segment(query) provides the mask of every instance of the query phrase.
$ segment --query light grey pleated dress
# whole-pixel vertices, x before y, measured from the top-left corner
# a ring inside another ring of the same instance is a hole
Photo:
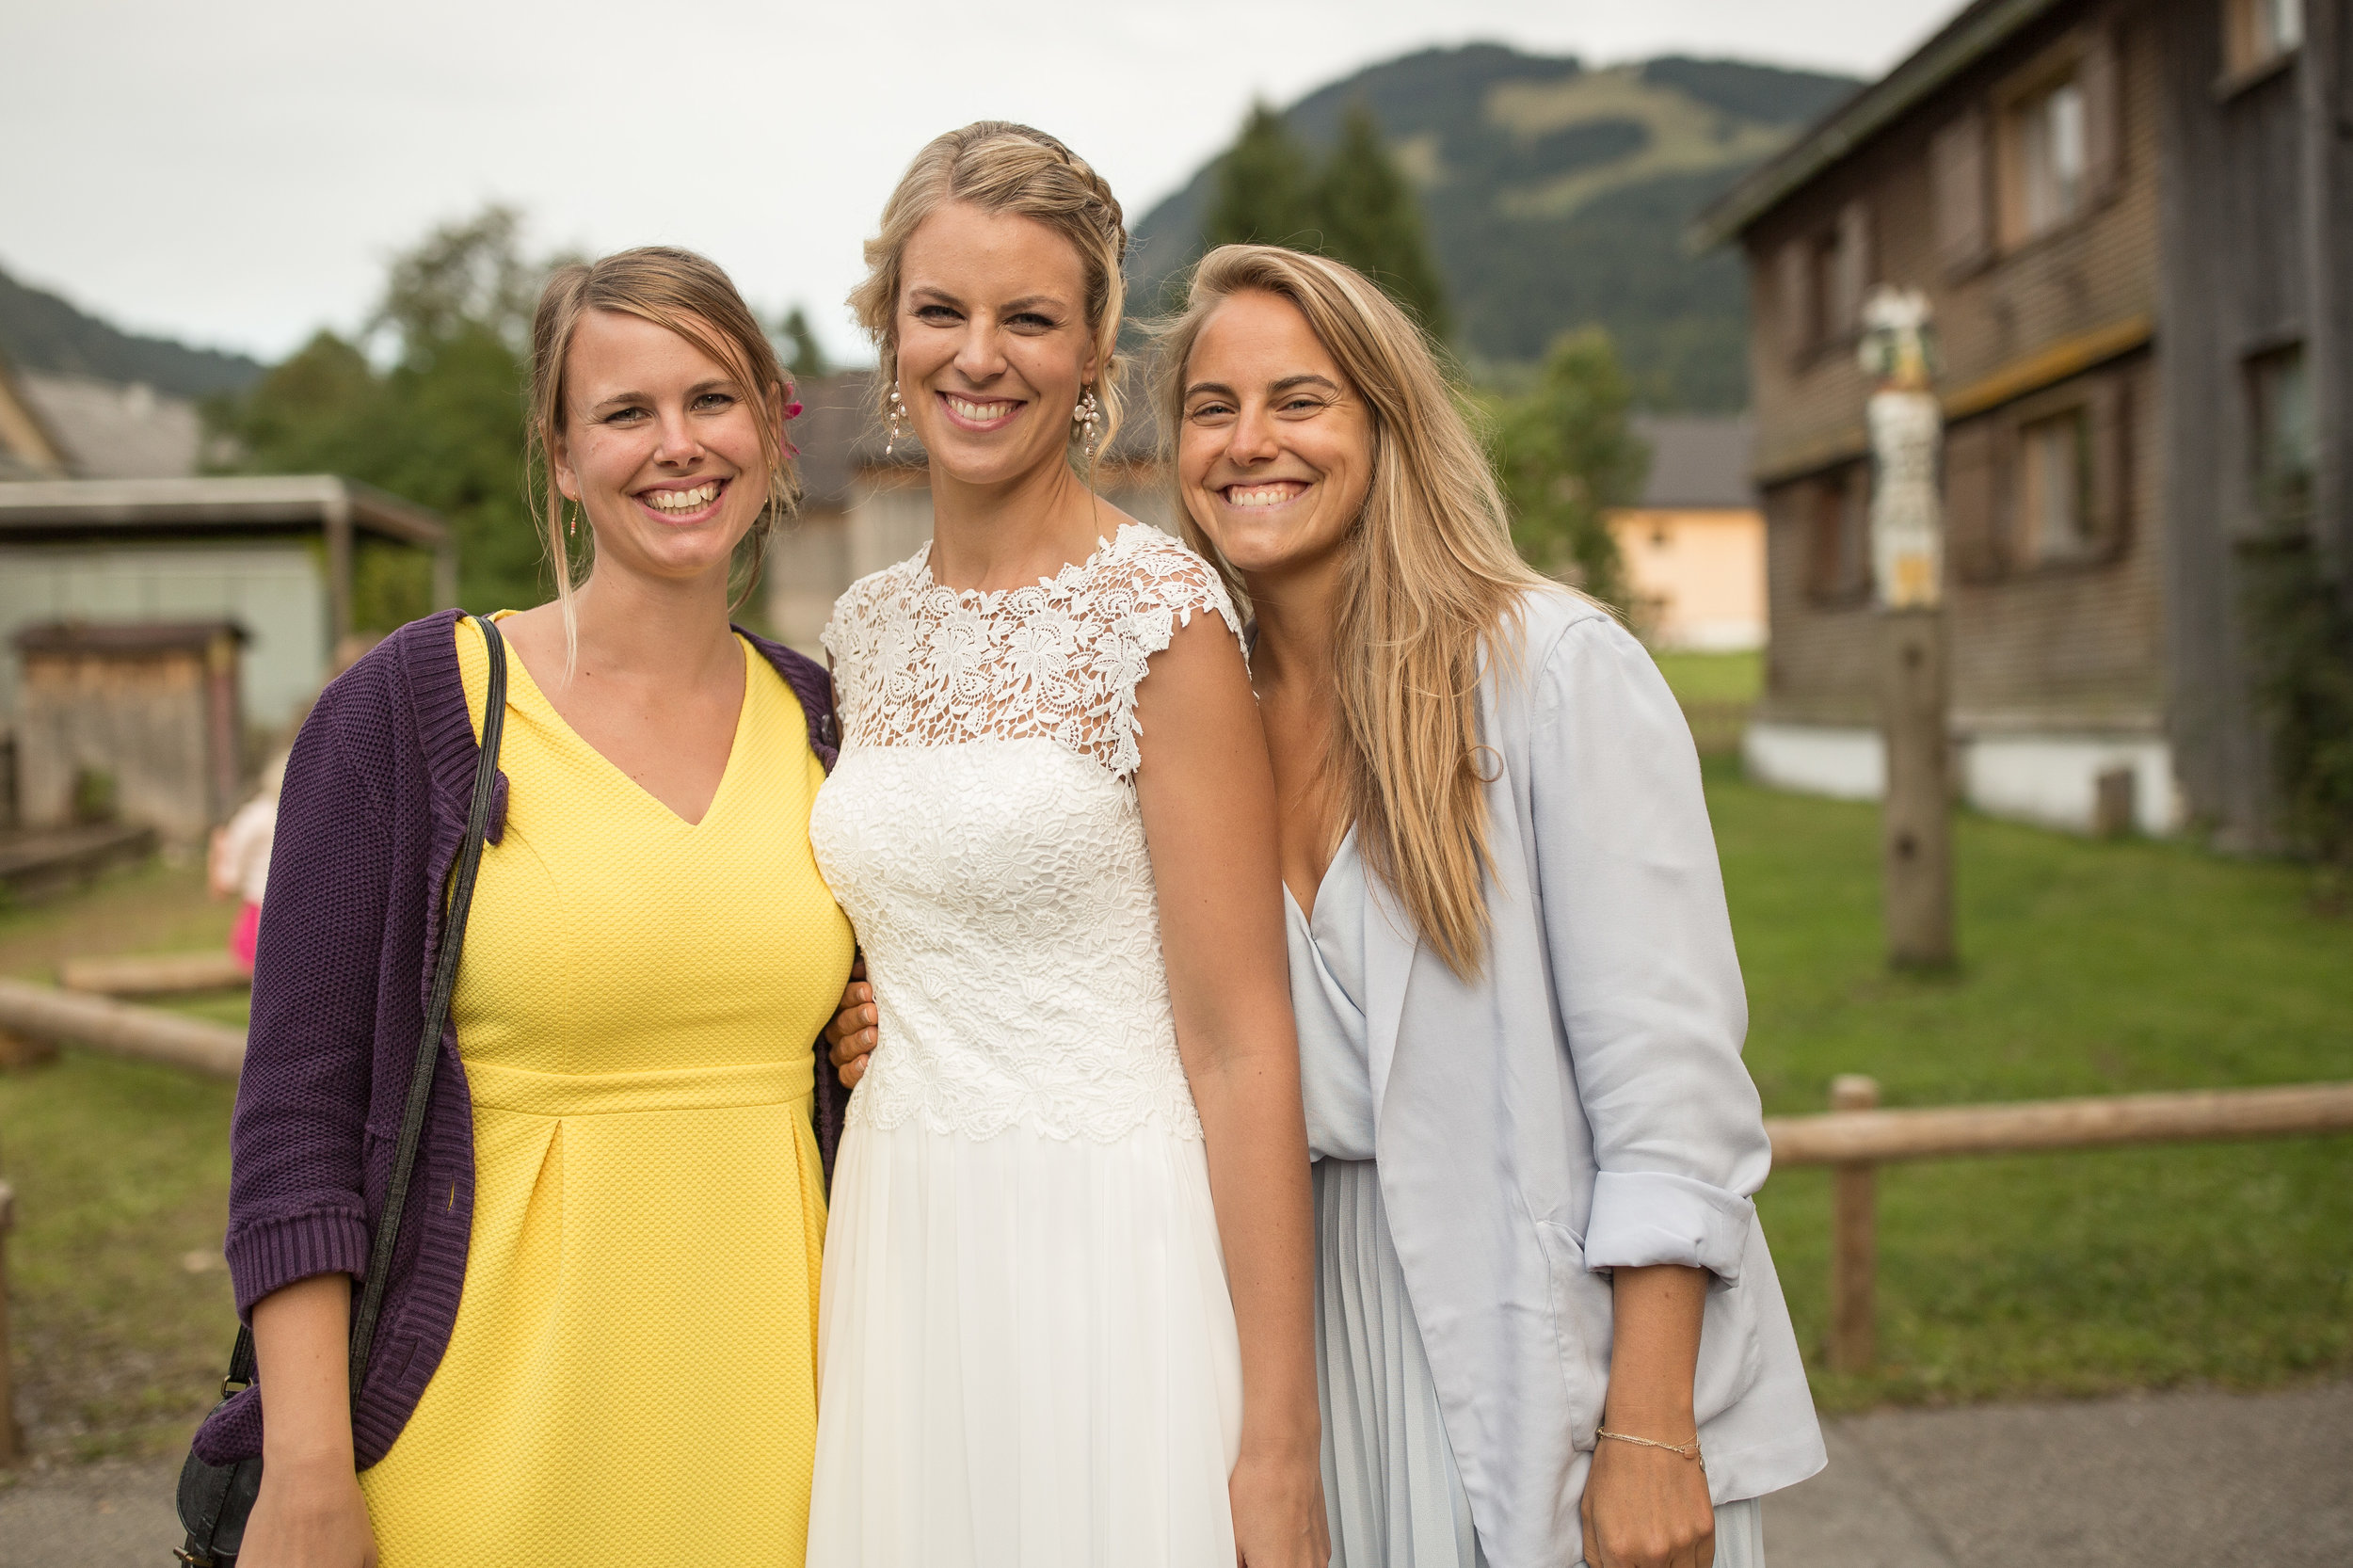
[[[1374,1114],[1365,1013],[1365,873],[1352,828],[1325,873],[1309,918],[1286,890],[1290,973],[1314,1187],[1318,1248],[1317,1346],[1323,1435],[1322,1466],[1335,1568],[1485,1568],[1470,1508],[1442,1419],[1434,1384],[1385,1214],[1374,1158]],[[1748,1498],[1717,1509],[1716,1568],[1764,1568],[1759,1504]]]

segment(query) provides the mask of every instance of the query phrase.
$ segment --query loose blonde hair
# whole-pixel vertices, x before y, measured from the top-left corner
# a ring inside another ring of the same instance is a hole
[[[1480,971],[1489,925],[1483,881],[1491,869],[1476,704],[1483,643],[1515,617],[1522,595],[1547,581],[1523,563],[1511,544],[1507,512],[1486,458],[1424,333],[1374,282],[1344,264],[1272,246],[1230,245],[1210,251],[1195,267],[1183,312],[1160,327],[1156,392],[1169,472],[1174,480],[1188,360],[1207,321],[1225,301],[1246,291],[1273,294],[1299,311],[1369,414],[1371,458],[1368,494],[1345,559],[1335,638],[1340,725],[1324,765],[1343,810],[1335,833],[1353,822],[1365,864],[1393,889],[1425,938],[1459,976]],[[1178,509],[1187,541],[1214,562],[1239,597],[1244,586],[1186,506],[1179,479]],[[1516,657],[1515,643],[1490,647],[1489,653]]]
[[[1125,309],[1124,262],[1128,243],[1122,208],[1105,180],[1060,140],[1030,126],[985,120],[937,136],[920,151],[883,209],[879,232],[863,246],[869,273],[848,297],[856,318],[877,346],[880,360],[872,384],[877,415],[888,415],[888,398],[898,380],[897,316],[905,248],[920,226],[944,204],[966,200],[991,214],[1011,214],[1041,222],[1069,241],[1080,259],[1085,283],[1084,308],[1097,363],[1094,387],[1102,412],[1097,450],[1108,448],[1121,422],[1119,335]]]
[[[768,541],[778,522],[792,517],[801,496],[797,473],[776,413],[792,399],[792,387],[767,335],[722,267],[697,253],[668,247],[647,247],[561,268],[548,280],[533,321],[530,404],[537,497],[544,538],[567,630],[568,658],[577,643],[572,598],[577,588],[564,526],[565,503],[554,480],[555,455],[564,425],[568,350],[580,321],[591,310],[631,314],[670,330],[729,370],[754,403],[769,495],[741,548],[747,555],[742,584],[730,598],[730,608],[742,603],[757,584]]]

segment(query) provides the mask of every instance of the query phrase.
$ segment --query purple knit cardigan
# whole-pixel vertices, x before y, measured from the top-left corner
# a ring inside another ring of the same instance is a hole
[[[372,1228],[381,1211],[441,932],[441,898],[462,838],[478,755],[448,610],[397,631],[328,687],[300,731],[285,772],[257,958],[248,1050],[234,1112],[228,1258],[240,1314],[285,1285],[328,1272],[364,1274]],[[440,1362],[454,1327],[466,1268],[474,1177],[470,1098],[453,1025],[445,1032],[412,1184],[364,1381],[353,1415],[357,1464],[365,1468],[390,1450]],[[821,665],[779,645],[749,637],[800,699],[812,748],[828,770],[838,755],[829,677]],[[195,1448],[208,1463],[224,1464],[261,1452],[263,1390],[256,1384],[217,1408],[200,1429]],[[818,1046],[815,1107],[818,1140],[829,1176],[846,1096]],[[488,838],[502,834],[507,780],[499,776]]]

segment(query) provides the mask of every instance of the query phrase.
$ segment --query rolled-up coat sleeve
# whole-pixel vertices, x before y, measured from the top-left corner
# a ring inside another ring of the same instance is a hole
[[[1695,1265],[1736,1283],[1754,1215],[1751,1195],[1763,1184],[1771,1161],[1757,1093],[1739,1056],[1748,1021],[1745,997],[1694,748],[1681,711],[1646,651],[1614,620],[1595,616],[1569,625],[1532,671],[1529,781],[1537,882],[1562,1024],[1599,1170],[1583,1242],[1587,1266],[1595,1270],[1659,1264]]]

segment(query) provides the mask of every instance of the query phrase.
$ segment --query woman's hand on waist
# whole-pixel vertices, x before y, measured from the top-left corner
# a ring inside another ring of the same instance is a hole
[[[862,955],[854,960],[851,982],[845,986],[836,1015],[823,1032],[829,1057],[844,1087],[854,1088],[862,1078],[868,1065],[867,1059],[878,1043],[877,1016],[871,985],[866,983],[866,970]]]

